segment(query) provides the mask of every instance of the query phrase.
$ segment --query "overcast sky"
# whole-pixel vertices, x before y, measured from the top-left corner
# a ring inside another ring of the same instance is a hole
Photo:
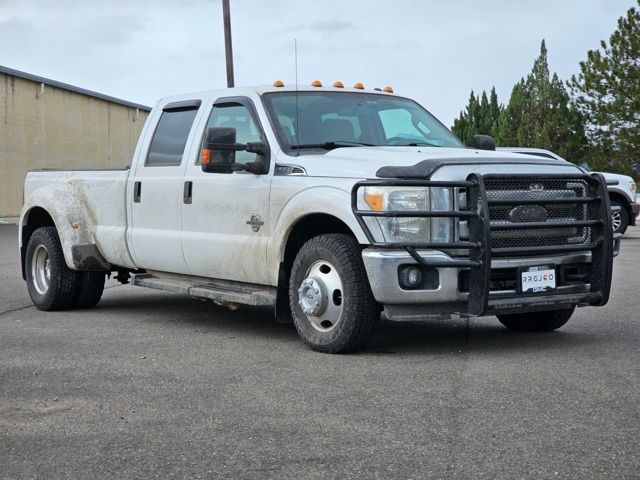
[[[270,84],[276,79],[294,83],[294,38],[298,39],[298,76],[301,84],[318,78],[327,84],[340,79],[348,85],[360,80],[369,88],[392,85],[397,92],[416,99],[449,126],[466,103],[470,90],[481,91],[495,85],[501,102],[507,102],[513,84],[529,71],[544,37],[548,45],[551,69],[565,79],[578,70],[578,63],[615,29],[617,19],[637,2],[633,0],[465,0],[311,1],[231,0],[236,85]],[[0,0],[0,64],[150,106],[161,96],[226,86],[221,0],[50,0]]]

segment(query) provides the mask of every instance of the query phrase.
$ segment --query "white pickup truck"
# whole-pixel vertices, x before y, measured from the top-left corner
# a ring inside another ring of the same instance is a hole
[[[587,174],[570,163],[493,151],[492,139],[478,138],[478,148],[469,149],[420,105],[391,91],[335,86],[286,87],[277,81],[274,86],[217,90],[165,98],[157,103],[142,131],[131,167],[118,170],[49,170],[28,172],[19,235],[23,273],[32,301],[41,310],[95,307],[102,294],[106,274],[114,273],[119,282],[171,291],[230,305],[244,304],[274,307],[279,321],[292,320],[305,343],[315,350],[336,353],[356,350],[366,344],[382,314],[389,320],[413,320],[445,315],[495,315],[508,328],[531,331],[549,331],[565,325],[577,306],[603,306],[609,298],[613,257],[618,244],[612,233],[609,199],[603,177]]]

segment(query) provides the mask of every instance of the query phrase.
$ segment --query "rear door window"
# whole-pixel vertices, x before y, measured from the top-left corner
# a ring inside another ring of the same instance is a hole
[[[196,115],[198,110],[198,106],[192,106],[163,111],[153,136],[150,146],[145,166],[180,166],[184,153],[187,140]]]

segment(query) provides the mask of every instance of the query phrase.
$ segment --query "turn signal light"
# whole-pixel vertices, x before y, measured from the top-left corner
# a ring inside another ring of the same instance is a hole
[[[201,159],[201,163],[205,165],[207,165],[210,163],[211,157],[211,150],[209,149],[203,149],[202,152]]]
[[[356,82],[353,87],[353,88],[358,89],[364,89],[364,86],[362,82]]]
[[[283,81],[279,80],[277,80],[273,82],[273,86],[276,87],[284,87],[284,85]]]
[[[333,86],[337,88],[344,88],[344,86],[343,82],[339,81],[335,81],[337,82],[334,82]]]
[[[311,82],[311,86],[316,87],[322,87],[322,85],[321,81],[317,80],[315,80]]]
[[[384,206],[384,197],[382,193],[370,193],[366,192],[364,198],[371,210],[376,211],[382,211]]]

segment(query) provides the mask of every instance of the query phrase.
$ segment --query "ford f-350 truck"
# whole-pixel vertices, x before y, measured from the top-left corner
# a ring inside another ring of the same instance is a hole
[[[314,350],[336,353],[363,348],[383,314],[389,320],[414,320],[445,315],[479,316],[495,315],[507,328],[530,331],[550,331],[565,325],[577,306],[603,306],[609,298],[613,257],[618,244],[612,233],[609,199],[602,175],[586,173],[568,162],[466,147],[420,104],[391,92],[341,86],[289,86],[276,82],[274,86],[217,90],[164,98],[156,104],[141,134],[130,168],[107,170],[42,170],[27,173],[19,234],[22,269],[32,301],[41,311],[94,307],[101,299],[106,275],[114,274],[119,282],[176,292],[229,305],[242,304],[273,307],[279,321],[293,321],[302,340]]]

